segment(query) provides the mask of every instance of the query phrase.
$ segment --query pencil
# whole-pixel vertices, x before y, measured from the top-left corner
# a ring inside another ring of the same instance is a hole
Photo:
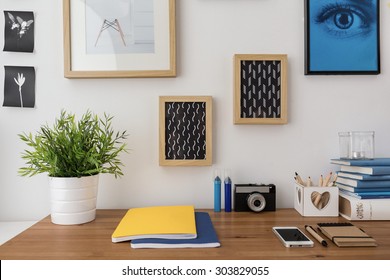
[[[322,186],[327,186],[331,178],[332,174],[332,172],[330,172],[329,175],[327,175],[324,181]]]
[[[304,183],[300,176],[296,171],[295,173],[297,181],[299,184],[304,185]]]
[[[320,175],[319,180],[318,186],[322,186],[323,184],[323,175]]]
[[[312,181],[310,175],[307,180],[306,185],[308,187],[312,186]]]
[[[322,194],[317,194],[317,195],[314,202],[312,203],[318,208],[319,208],[318,204],[320,203],[322,196]]]
[[[334,186],[336,182],[338,176],[337,173],[335,173],[333,179],[330,180],[327,186]]]

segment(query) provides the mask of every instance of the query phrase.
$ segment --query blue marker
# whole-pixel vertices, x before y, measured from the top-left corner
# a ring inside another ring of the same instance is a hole
[[[232,202],[231,185],[232,182],[231,181],[230,177],[226,177],[224,181],[225,200],[225,212],[231,212],[232,210],[231,206]]]
[[[214,180],[214,211],[216,212],[220,212],[221,210],[221,180],[219,176],[216,176]]]

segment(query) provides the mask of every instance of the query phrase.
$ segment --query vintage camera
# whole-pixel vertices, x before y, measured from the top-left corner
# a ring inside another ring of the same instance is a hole
[[[234,210],[239,212],[246,211],[260,212],[263,211],[275,211],[276,201],[276,192],[275,185],[271,184],[266,185],[264,184],[235,184],[234,193]]]

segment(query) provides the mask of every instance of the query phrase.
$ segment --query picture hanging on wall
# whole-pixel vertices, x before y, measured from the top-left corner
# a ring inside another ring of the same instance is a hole
[[[283,54],[235,54],[234,59],[234,124],[283,124],[287,123],[287,55]]]
[[[212,96],[161,96],[159,102],[160,120],[159,147],[160,151],[159,161],[161,166],[204,166],[212,164]]]
[[[176,77],[175,16],[175,0],[85,0],[63,0],[64,26],[64,77],[69,78],[114,78],[137,77]]]
[[[34,12],[18,11],[4,11],[5,26],[4,33],[4,46],[3,50],[13,52],[33,52],[34,48]]]
[[[5,71],[4,90],[4,98],[3,107],[12,107],[33,108],[35,105],[35,67],[15,66],[4,66]]]
[[[380,13],[379,0],[355,1],[319,0],[305,0],[305,75],[312,75],[341,74],[379,74],[380,72],[379,15]]]

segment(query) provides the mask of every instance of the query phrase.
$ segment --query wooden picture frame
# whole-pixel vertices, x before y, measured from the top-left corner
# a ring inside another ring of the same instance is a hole
[[[380,74],[380,0],[364,1],[353,1],[352,5],[347,5],[341,4],[334,0],[319,1],[315,0],[305,0],[305,75],[375,75]]]
[[[159,164],[162,166],[207,166],[212,164],[212,96],[160,96],[159,101]]]
[[[234,57],[234,124],[286,124],[288,120],[287,117],[287,55],[283,54],[236,54]]]
[[[153,77],[176,77],[176,46],[175,23],[175,0],[124,0],[101,1],[87,0],[63,0],[64,34],[64,77],[69,78],[120,78]],[[148,21],[149,25],[145,28],[143,21]]]

